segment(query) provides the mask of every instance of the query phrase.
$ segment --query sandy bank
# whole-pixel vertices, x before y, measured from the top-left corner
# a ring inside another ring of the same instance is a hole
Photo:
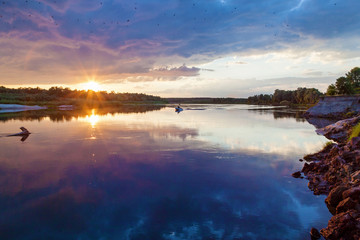
[[[37,105],[33,106],[22,105],[16,104],[0,104],[0,113],[15,112],[26,111],[33,110],[37,110],[46,109],[46,107],[42,107]]]

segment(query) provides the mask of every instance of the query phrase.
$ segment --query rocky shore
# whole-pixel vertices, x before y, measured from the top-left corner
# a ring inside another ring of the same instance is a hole
[[[360,123],[360,116],[357,111],[354,117],[342,120],[317,130],[317,133],[323,135],[332,141],[327,144],[320,152],[313,154],[306,155],[301,161],[305,161],[302,170],[293,174],[294,177],[301,177],[302,173],[309,181],[308,186],[316,195],[323,194],[328,195],[325,202],[329,210],[333,215],[326,228],[320,230],[321,235],[326,239],[331,240],[356,240],[360,239],[360,137],[354,137],[349,141],[349,137],[352,131],[353,127]],[[311,229],[311,239],[319,239],[320,235],[315,234],[319,232],[315,229]],[[327,109],[326,116],[332,115]],[[339,115],[346,116],[344,112]]]

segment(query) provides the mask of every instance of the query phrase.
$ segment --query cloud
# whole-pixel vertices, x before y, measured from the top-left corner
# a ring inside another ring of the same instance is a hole
[[[295,11],[301,8],[301,6],[308,0],[300,0],[298,4],[299,5],[297,5],[290,10],[291,11]]]
[[[331,76],[311,76],[307,77],[294,77],[272,78],[268,78],[259,80],[253,79],[237,79],[235,78],[223,79],[219,81],[215,79],[204,79],[200,78],[195,80],[193,79],[184,80],[180,88],[186,88],[185,96],[189,97],[193,96],[216,97],[239,97],[246,98],[249,96],[260,94],[273,94],[274,90],[277,89],[295,90],[299,87],[316,88],[323,92],[324,92],[329,84],[335,81],[335,78]],[[156,95],[171,97],[172,96],[178,96],[179,92],[175,89],[171,89],[169,85],[168,89],[156,91]]]
[[[323,72],[319,71],[315,71],[311,69],[310,69],[306,71],[305,70],[304,75],[309,76],[322,76],[323,74]]]
[[[324,0],[313,2],[294,0],[287,1],[277,0],[259,2],[239,1],[173,1],[148,1],[144,0],[132,1],[108,0],[96,1],[64,0],[51,1],[47,0],[29,2],[5,1],[2,7],[3,11],[0,21],[1,70],[3,74],[0,79],[3,84],[33,83],[35,78],[38,83],[70,83],[82,81],[86,74],[97,74],[102,81],[114,81],[121,82],[133,79],[148,81],[152,78],[160,80],[167,79],[171,80],[196,76],[200,74],[196,66],[231,54],[246,55],[278,51],[295,48],[303,52],[310,50],[342,52],[357,57],[359,52],[357,44],[360,37],[358,33],[360,26],[360,14],[357,10],[360,6],[360,2],[355,0],[336,3]],[[163,69],[156,66],[180,66],[184,63],[196,69],[176,67]],[[339,58],[346,58],[343,53]],[[236,64],[244,64],[239,60]]]
[[[163,78],[168,79],[176,79],[180,77],[198,76],[201,69],[196,67],[192,67],[190,68],[185,65],[183,65],[179,67],[170,68],[166,67],[155,69],[150,70],[150,75],[154,77],[159,79]]]

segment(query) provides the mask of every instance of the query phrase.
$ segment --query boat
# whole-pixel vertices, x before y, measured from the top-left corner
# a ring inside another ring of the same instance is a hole
[[[178,113],[184,110],[179,106],[177,107],[175,107],[175,112],[179,112]]]

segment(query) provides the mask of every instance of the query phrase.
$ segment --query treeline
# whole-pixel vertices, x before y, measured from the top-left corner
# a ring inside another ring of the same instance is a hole
[[[296,90],[282,90],[276,89],[273,94],[262,94],[248,97],[247,104],[273,105],[279,105],[302,104],[315,104],[323,94],[317,89],[313,88],[299,88]]]
[[[245,98],[216,98],[200,97],[196,97],[194,98],[166,98],[166,99],[169,103],[176,104],[245,104],[247,103],[247,99]]]
[[[165,102],[161,97],[138,93],[116,93],[113,91],[109,93],[105,91],[101,91],[97,92],[90,90],[72,90],[68,88],[58,87],[52,87],[48,90],[39,88],[19,88],[17,89],[7,88],[3,86],[0,86],[0,103],[36,103],[38,104],[50,102],[60,102],[62,101],[68,103],[70,102],[75,104],[81,102]]]
[[[360,94],[360,69],[359,67],[355,67],[345,74],[345,76],[339,77],[334,84],[329,85],[326,92],[326,95],[345,95]]]

